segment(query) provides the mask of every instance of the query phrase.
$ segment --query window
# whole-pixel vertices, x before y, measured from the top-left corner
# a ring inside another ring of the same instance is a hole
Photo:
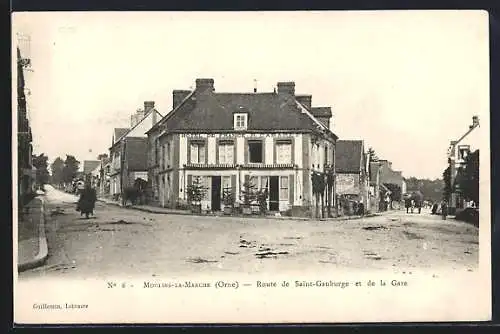
[[[232,117],[234,117],[233,122],[234,120],[234,129],[237,130],[243,130],[247,129],[247,123],[248,115],[245,113],[237,113]]]
[[[289,188],[288,181],[288,177],[286,176],[281,176],[280,179],[280,200],[288,200],[289,195],[288,188]]]
[[[191,142],[190,153],[190,162],[193,163],[198,163],[202,164],[205,163],[205,146],[204,142]]]
[[[219,145],[219,163],[224,164],[230,164],[234,163],[234,146],[233,142],[220,142]]]
[[[200,182],[203,186],[204,187],[203,200],[205,201],[209,201],[210,199],[210,189],[212,178],[209,176],[202,176]]]
[[[248,152],[249,162],[252,163],[262,163],[263,161],[263,145],[262,141],[249,141],[248,144]]]
[[[276,163],[281,164],[287,164],[292,163],[291,154],[292,146],[291,141],[278,141],[276,144],[276,151],[277,155],[276,159]]]
[[[231,177],[229,176],[223,176],[222,179],[222,190],[224,194],[224,191],[231,191]]]
[[[261,188],[259,189],[264,190],[269,188],[268,180],[268,177],[264,176],[262,177],[261,178]]]
[[[328,148],[329,147],[325,146],[324,151],[324,159],[326,166],[329,162],[327,161],[329,161],[328,152]]]

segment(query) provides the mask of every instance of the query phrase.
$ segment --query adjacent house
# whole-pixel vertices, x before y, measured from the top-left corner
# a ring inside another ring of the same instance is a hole
[[[18,195],[21,196],[35,192],[36,188],[36,169],[33,164],[32,158],[33,152],[32,140],[33,140],[31,128],[28,117],[25,75],[26,68],[30,66],[30,59],[24,58],[21,54],[21,50],[17,48],[17,128],[18,174]]]
[[[390,190],[392,194],[391,197],[392,201],[400,201],[403,199],[403,195],[406,191],[406,182],[405,182],[401,171],[396,171],[392,169],[392,162],[387,160],[379,159],[380,167],[380,183]]]
[[[152,101],[144,101],[144,109],[138,109],[136,113],[131,116],[131,124],[130,128],[115,128],[113,133],[112,144],[110,148],[109,165],[109,194],[115,196],[121,194],[123,187],[132,186],[137,178],[141,178],[148,181],[147,160],[147,150],[148,152],[146,131],[153,127],[162,116],[154,107],[155,103]]]
[[[101,161],[99,160],[84,160],[83,163],[83,172],[85,176],[85,181],[90,182],[91,187],[95,187],[98,181],[99,177],[99,173]]]
[[[331,107],[315,108],[311,106],[312,95],[295,95],[295,82],[278,82],[275,92],[226,93],[216,92],[213,79],[197,79],[195,90],[173,90],[173,109],[151,129],[147,132],[149,143],[149,172],[155,202],[160,206],[173,207],[187,201],[186,189],[198,176],[206,186],[207,192],[202,203],[203,209],[218,211],[222,209],[222,197],[224,189],[231,191],[236,199],[240,199],[242,186],[246,181],[255,185],[257,189],[267,189],[269,195],[267,206],[270,211],[308,210],[313,203],[311,172],[325,173],[327,167],[334,164],[334,153],[337,137],[330,129]]]
[[[370,205],[372,212],[376,212],[380,211],[380,203],[382,199],[383,201],[384,196],[382,196],[381,192],[384,186],[380,182],[380,176],[381,164],[377,161],[370,161],[369,164],[369,181],[370,179],[369,186]]]
[[[364,142],[361,140],[338,140],[336,144],[335,159],[336,187],[336,194],[349,200],[363,203],[365,209],[370,211],[369,191],[368,158],[364,148]]]

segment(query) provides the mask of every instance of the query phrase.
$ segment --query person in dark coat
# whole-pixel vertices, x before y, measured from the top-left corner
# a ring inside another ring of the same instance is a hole
[[[436,203],[435,202],[432,206],[432,209],[431,214],[434,215],[437,213],[438,208],[438,204]]]
[[[446,218],[448,214],[448,208],[447,203],[444,199],[441,205],[441,209],[442,219],[445,220],[446,220]]]
[[[363,217],[365,213],[364,207],[364,203],[363,202],[359,202],[358,207],[358,214]]]
[[[85,187],[81,192],[79,200],[77,204],[77,210],[80,211],[81,215],[85,215],[87,219],[91,213],[93,216],[93,212],[95,207],[95,203],[97,199],[96,192],[90,185],[91,184],[87,184]]]

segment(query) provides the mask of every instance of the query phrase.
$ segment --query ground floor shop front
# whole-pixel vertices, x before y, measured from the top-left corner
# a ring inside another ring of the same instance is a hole
[[[310,179],[309,174],[301,170],[288,170],[182,170],[166,172],[155,177],[159,205],[165,207],[174,207],[180,203],[188,204],[188,198],[186,190],[194,181],[202,184],[204,189],[204,195],[201,203],[202,209],[216,212],[224,209],[224,193],[232,193],[236,207],[244,202],[244,193],[246,184],[252,185],[252,191],[267,190],[267,211],[284,212],[298,206],[304,206],[312,196],[310,189]]]

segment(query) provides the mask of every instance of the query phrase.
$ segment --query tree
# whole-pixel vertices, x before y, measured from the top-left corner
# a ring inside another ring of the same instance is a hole
[[[256,201],[257,192],[256,185],[255,185],[249,180],[245,182],[242,184],[243,188],[241,191],[241,196],[243,200],[243,204],[247,206],[249,206],[255,199]]]
[[[71,155],[67,155],[64,163],[63,174],[63,182],[71,183],[73,180],[76,176],[79,169],[80,162],[73,156]]]
[[[414,177],[410,177],[405,179],[408,191],[409,192],[416,191],[420,191],[424,196],[424,200],[429,200],[435,202],[441,201],[443,195],[443,191],[444,183],[442,179],[437,179],[433,180],[427,179],[421,179]]]
[[[97,160],[101,160],[100,161],[104,159],[108,158],[108,154],[104,153],[101,154],[100,153],[97,157]]]
[[[379,161],[379,157],[376,154],[373,148],[371,146],[368,150],[367,155],[368,153],[369,161]]]
[[[399,185],[390,183],[385,183],[384,185],[388,188],[391,193],[390,192],[390,197],[391,202],[390,204],[392,210],[392,202],[395,201],[400,201],[402,198],[401,188]]]
[[[465,166],[462,171],[463,178],[459,182],[459,186],[465,199],[474,201],[477,204],[479,204],[479,149],[474,152],[469,154],[465,159]]]
[[[59,185],[58,186],[62,185],[63,181],[63,171],[65,163],[64,162],[60,157],[57,157],[53,162],[51,165],[52,178],[51,182],[55,185]]]
[[[207,189],[206,188],[203,184],[200,177],[196,176],[195,178],[194,176],[192,183],[188,186],[186,190],[188,199],[189,202],[193,205],[201,212],[201,202],[205,195]]]
[[[326,186],[325,176],[321,173],[313,172],[311,176],[312,190],[314,197],[315,195],[316,201],[316,210],[315,217],[318,218],[324,218],[324,213],[323,215],[324,207],[323,203],[324,197],[324,193]],[[319,204],[321,200],[321,215],[320,217],[319,210]]]
[[[39,155],[33,155],[33,166],[37,169],[36,172],[36,181],[37,185],[43,188],[44,185],[48,183],[49,179],[48,162],[48,157],[43,153]]]

